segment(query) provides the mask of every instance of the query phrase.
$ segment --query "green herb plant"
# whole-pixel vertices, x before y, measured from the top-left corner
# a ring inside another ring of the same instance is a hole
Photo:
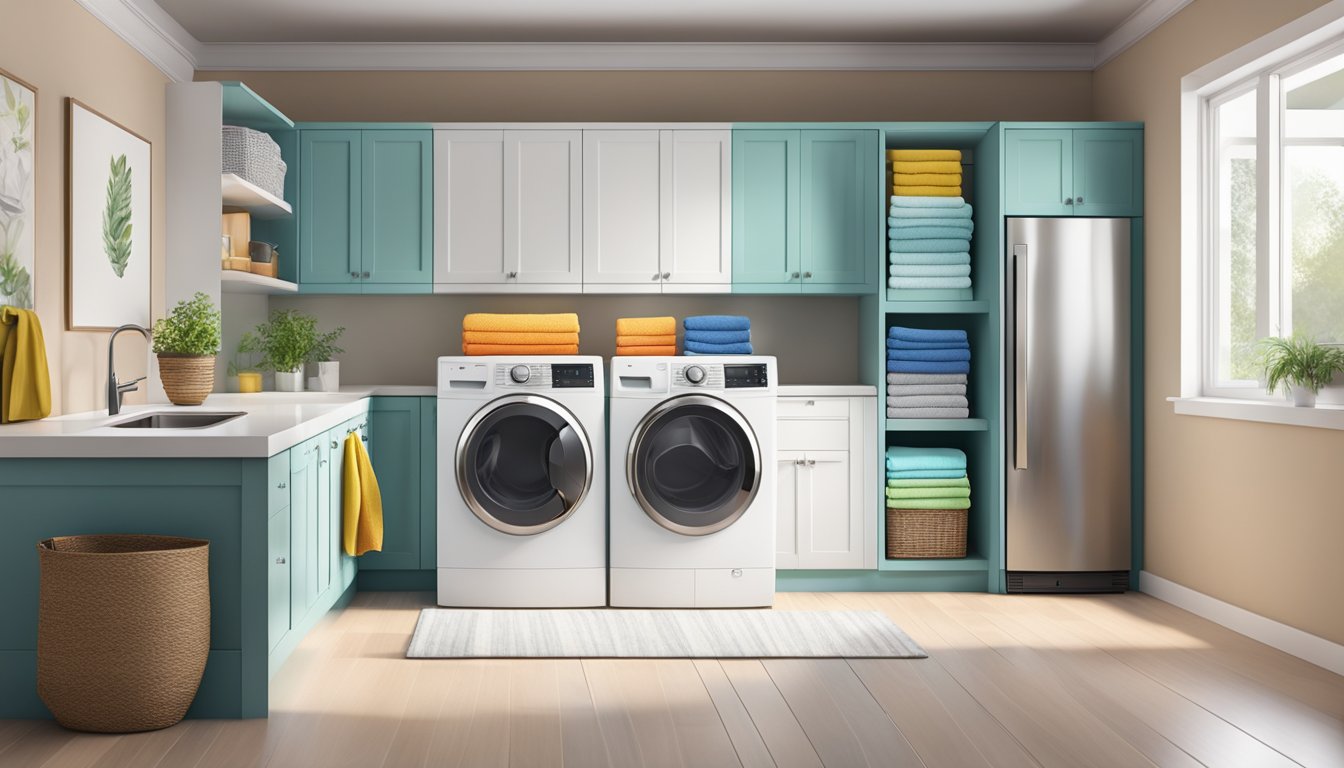
[[[192,356],[214,356],[219,352],[221,344],[221,314],[206,294],[197,292],[192,299],[180,301],[167,317],[161,318],[154,324],[152,336],[152,349],[157,354]]]
[[[1267,389],[1271,394],[1284,384],[1299,388],[1306,388],[1315,393],[1331,382],[1337,371],[1344,371],[1344,349],[1321,345],[1301,333],[1288,337],[1268,337],[1261,342],[1261,364],[1265,372]]]
[[[298,370],[311,359],[319,339],[315,317],[296,310],[277,310],[272,312],[268,321],[257,326],[255,333],[258,340],[258,349],[262,354],[261,368],[277,372],[292,372]]]
[[[339,327],[333,331],[326,333],[319,334],[309,359],[312,362],[327,362],[332,361],[334,357],[345,351],[335,344],[344,332],[345,327]]]
[[[255,333],[248,331],[243,334],[238,343],[235,353],[230,360],[227,367],[227,376],[236,377],[240,371],[250,371],[255,370],[254,355],[260,351],[260,341]]]
[[[104,248],[112,269],[119,278],[123,277],[131,255],[132,239],[132,174],[126,155],[111,157],[105,208],[103,214],[103,236]]]

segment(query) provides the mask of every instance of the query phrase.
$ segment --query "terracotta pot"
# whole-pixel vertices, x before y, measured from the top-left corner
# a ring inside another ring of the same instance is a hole
[[[174,405],[191,406],[202,404],[213,389],[215,372],[215,356],[200,356],[160,353],[158,357],[159,373],[165,392]]]

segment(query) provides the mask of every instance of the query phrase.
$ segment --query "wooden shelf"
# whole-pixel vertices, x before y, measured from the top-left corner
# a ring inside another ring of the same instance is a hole
[[[241,208],[249,211],[255,219],[274,219],[292,216],[292,208],[287,202],[234,174],[221,174],[222,205],[226,207]]]
[[[957,572],[974,571],[988,571],[988,560],[983,557],[974,556],[960,559],[880,559],[877,567],[881,571]]]
[[[951,419],[906,419],[886,418],[886,431],[891,432],[936,431],[958,431],[967,432],[988,430],[988,420],[983,418]]]
[[[263,295],[281,295],[297,293],[299,287],[295,283],[242,271],[230,270],[221,270],[221,292],[226,293]]]

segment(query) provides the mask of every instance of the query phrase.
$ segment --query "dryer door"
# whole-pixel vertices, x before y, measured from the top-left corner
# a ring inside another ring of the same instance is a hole
[[[593,455],[589,439],[573,413],[553,400],[535,395],[513,395],[490,402],[470,419],[459,438],[456,454],[456,476],[462,498],[482,522],[499,531],[516,535],[532,535],[554,528],[570,516],[587,495],[593,477]]]
[[[695,536],[711,534],[729,527],[746,512],[758,492],[762,473],[760,450],[752,428],[735,408],[718,398],[702,395],[686,395],[663,401],[640,422],[631,440],[627,460],[627,479],[633,494],[654,523],[679,534]]]

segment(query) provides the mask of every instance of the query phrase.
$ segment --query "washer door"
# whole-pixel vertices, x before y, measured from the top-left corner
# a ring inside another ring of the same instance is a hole
[[[631,440],[627,461],[627,478],[632,493],[653,522],[676,533],[694,536],[712,534],[730,526],[747,510],[758,491],[762,474],[759,448],[753,431],[738,411],[723,401],[706,395],[686,395],[665,400],[642,419]]]
[[[459,490],[465,502],[482,522],[497,530],[514,535],[533,535],[553,528],[569,517],[586,496],[592,481],[592,450],[587,436],[572,413],[551,399],[533,395],[514,395],[492,401],[475,414],[464,427],[456,450],[456,472]]]

